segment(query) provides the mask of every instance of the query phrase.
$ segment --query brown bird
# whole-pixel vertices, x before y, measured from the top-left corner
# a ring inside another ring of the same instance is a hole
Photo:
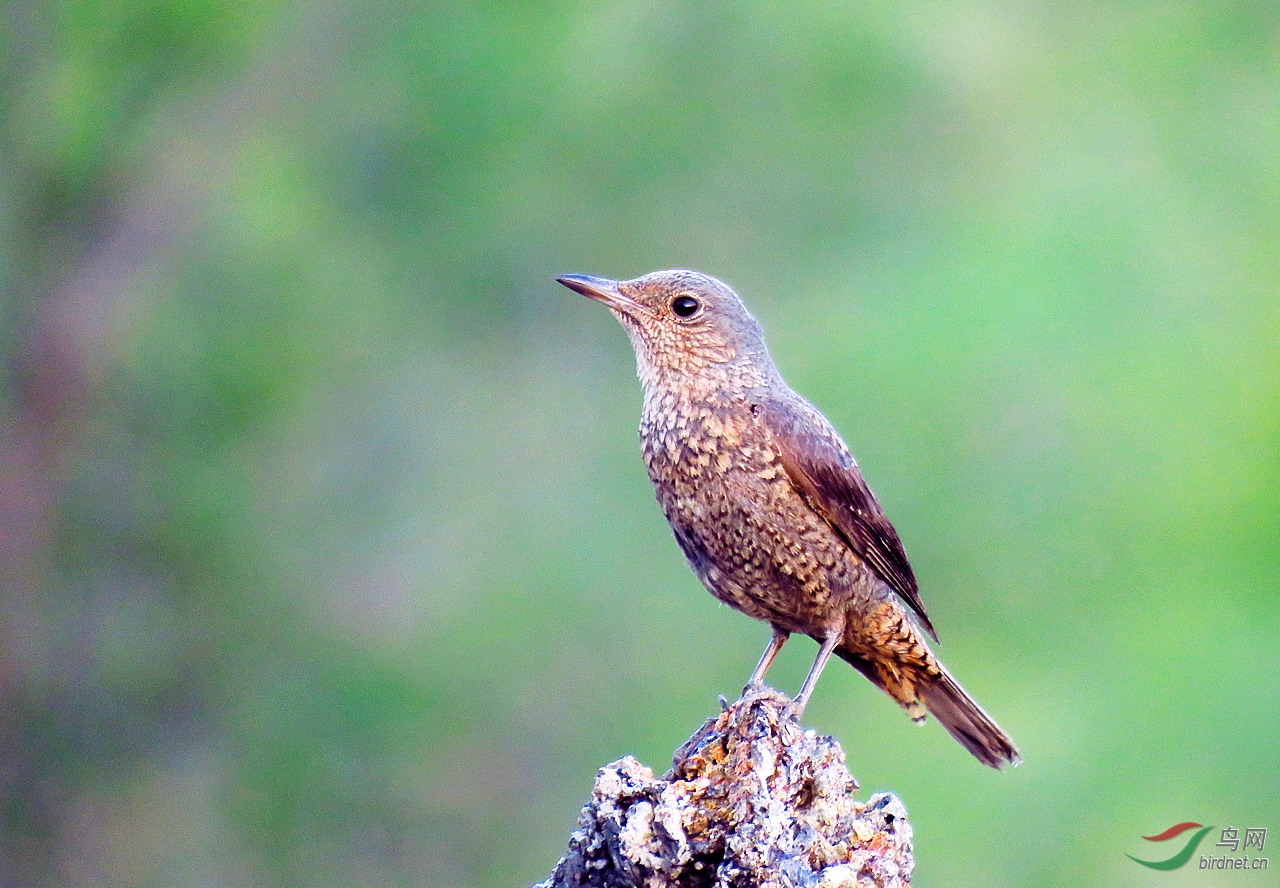
[[[693,271],[658,271],[627,282],[575,274],[558,277],[561,284],[607,306],[629,333],[645,395],[640,431],[644,459],[664,513],[695,574],[717,599],[772,626],[774,633],[746,688],[758,687],[790,633],[804,633],[819,642],[820,650],[792,705],[797,716],[802,712],[831,653],[844,658],[921,722],[931,711],[953,736],[983,763],[998,768],[1021,761],[1013,742],[952,677],[930,649],[922,633],[937,640],[899,537],[862,477],[853,456],[825,416],[785,384],[767,350],[760,325],[727,284]]]

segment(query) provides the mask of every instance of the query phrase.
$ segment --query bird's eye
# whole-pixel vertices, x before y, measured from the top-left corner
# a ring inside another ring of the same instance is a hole
[[[699,301],[694,297],[686,295],[681,295],[672,300],[671,305],[672,311],[678,316],[682,318],[688,318],[698,312],[701,306]]]

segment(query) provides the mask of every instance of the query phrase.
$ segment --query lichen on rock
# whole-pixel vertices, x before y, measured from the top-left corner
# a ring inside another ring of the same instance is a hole
[[[913,862],[910,827],[903,804],[891,793],[879,793],[862,803],[852,796],[858,785],[846,768],[843,751],[834,740],[803,729],[788,712],[788,700],[770,689],[751,692],[702,726],[675,754],[672,769],[660,778],[630,755],[601,769],[568,848],[549,879],[534,888],[578,886],[645,888],[779,888],[909,888]]]

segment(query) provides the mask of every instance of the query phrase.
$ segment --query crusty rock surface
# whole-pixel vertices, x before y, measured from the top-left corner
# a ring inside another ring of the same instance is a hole
[[[852,797],[859,785],[846,769],[843,752],[834,739],[803,730],[787,712],[788,699],[768,688],[748,694],[701,727],[674,755],[674,767],[660,779],[630,755],[601,769],[567,851],[550,878],[534,888],[615,888],[740,888],[808,886],[815,888],[895,888],[909,886],[913,865],[911,829],[902,803],[891,793],[879,793],[862,803]]]

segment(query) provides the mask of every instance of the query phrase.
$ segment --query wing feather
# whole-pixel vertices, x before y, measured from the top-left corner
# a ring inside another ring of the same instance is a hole
[[[856,462],[838,434],[822,414],[798,396],[784,400],[770,399],[761,405],[760,417],[768,431],[791,481],[813,510],[823,516],[853,552],[876,572],[918,616],[922,625],[936,641],[937,637],[919,594],[917,582],[897,533],[864,480]]]

